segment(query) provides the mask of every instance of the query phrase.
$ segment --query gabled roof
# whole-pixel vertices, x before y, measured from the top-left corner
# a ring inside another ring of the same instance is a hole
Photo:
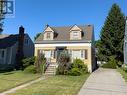
[[[16,35],[9,35],[3,38],[0,38],[0,49],[4,49],[8,47],[10,47],[15,44],[18,40],[18,34]],[[1,34],[0,36],[2,36]]]
[[[43,34],[45,33],[41,33],[41,35],[36,39],[35,43],[39,43],[48,42],[46,43],[50,42],[61,41],[71,41],[70,38],[70,30],[71,30],[73,26],[65,26],[61,27],[51,27],[57,34],[57,36],[51,41],[50,40],[48,41],[43,40]],[[77,25],[77,27],[79,27],[82,31],[84,35],[83,36],[81,40],[78,41],[91,41],[93,36],[93,26],[91,25]]]

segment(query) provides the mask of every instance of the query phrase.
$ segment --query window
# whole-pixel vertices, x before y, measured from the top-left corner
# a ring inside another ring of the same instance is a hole
[[[84,50],[81,50],[81,58],[84,58]]]
[[[72,34],[73,39],[78,39],[79,37],[79,31],[73,31]]]
[[[50,33],[47,33],[47,39],[51,38],[50,37]]]
[[[78,37],[78,32],[73,32],[73,37],[76,38]]]
[[[85,59],[88,59],[88,50],[85,50]]]
[[[72,56],[72,50],[68,50],[68,52],[70,56],[71,58]]]
[[[3,58],[4,58],[4,50],[0,51],[0,57]]]
[[[49,58],[47,59],[51,58],[51,51],[49,50],[45,50],[44,53],[46,58]]]
[[[74,59],[79,58],[80,60],[81,56],[81,51],[79,50],[73,50],[73,56],[72,54],[73,58]]]
[[[25,45],[28,45],[29,43],[29,39],[25,39]]]

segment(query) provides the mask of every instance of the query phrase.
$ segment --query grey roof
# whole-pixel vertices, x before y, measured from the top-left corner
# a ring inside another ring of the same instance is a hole
[[[10,35],[5,34],[1,34],[0,37],[0,39],[4,38]]]
[[[8,47],[10,47],[15,44],[18,40],[18,34],[14,35],[9,35],[3,38],[0,38],[0,49],[4,49]],[[2,36],[2,35],[1,34],[1,36]]]
[[[79,42],[84,41],[82,42],[87,42],[92,40],[93,26],[91,25],[77,25],[82,31],[83,32],[83,36],[81,40],[75,40],[77,41],[71,40],[70,39],[70,31],[73,26],[69,26],[57,27],[49,27],[53,29],[56,34],[57,32],[57,36],[51,41],[47,40],[48,41],[43,40],[43,33],[45,32],[42,32],[40,36],[36,39],[35,43],[51,43],[56,42],[54,43],[59,42]]]

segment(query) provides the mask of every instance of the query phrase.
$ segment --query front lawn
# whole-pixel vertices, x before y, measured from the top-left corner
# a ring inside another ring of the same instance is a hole
[[[61,75],[50,77],[37,83],[31,85],[27,87],[17,91],[17,92],[10,94],[8,95],[77,95],[78,92],[88,77],[90,75],[88,74],[80,76],[66,76],[62,75],[64,76]]]
[[[11,71],[13,72],[1,73],[0,74],[0,92],[2,92],[9,89],[13,87],[15,87],[22,84],[35,79],[41,76],[37,74],[26,74],[21,71]]]
[[[118,73],[119,71],[122,76],[126,81],[127,83],[127,73],[120,68],[116,69],[118,70]]]

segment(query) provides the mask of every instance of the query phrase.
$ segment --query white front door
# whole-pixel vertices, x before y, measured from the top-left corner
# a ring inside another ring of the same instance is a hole
[[[45,57],[47,58],[51,58],[51,51],[44,51]]]

